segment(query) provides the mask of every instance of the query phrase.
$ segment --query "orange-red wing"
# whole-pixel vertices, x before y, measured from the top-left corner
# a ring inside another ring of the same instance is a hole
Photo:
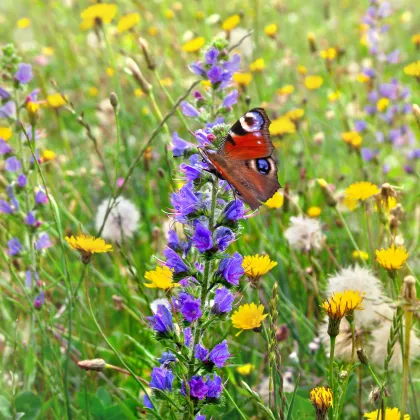
[[[231,131],[227,136],[223,146],[223,151],[227,156],[228,158],[236,160],[246,160],[262,158],[271,156],[274,148],[267,130],[258,131],[249,133],[242,135],[238,135]]]

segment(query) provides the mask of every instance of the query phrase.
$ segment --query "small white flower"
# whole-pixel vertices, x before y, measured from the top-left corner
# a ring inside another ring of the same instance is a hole
[[[158,306],[161,305],[165,306],[170,312],[171,310],[171,306],[169,300],[165,298],[160,298],[155,300],[150,303],[150,307],[153,313],[156,314],[157,312]]]
[[[307,252],[313,249],[317,250],[321,248],[324,236],[321,230],[321,225],[319,221],[301,215],[299,216],[290,218],[290,226],[284,233],[285,236],[291,248]]]
[[[134,204],[130,201],[122,197],[119,197],[113,207],[105,223],[101,236],[102,238],[114,241],[121,242],[121,238],[130,238],[137,228],[140,217],[139,212]],[[100,230],[104,220],[110,199],[105,199],[98,208],[95,221],[96,230]]]

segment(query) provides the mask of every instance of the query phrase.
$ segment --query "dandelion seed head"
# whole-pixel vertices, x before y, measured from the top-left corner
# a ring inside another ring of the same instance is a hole
[[[302,215],[290,218],[290,225],[284,234],[291,248],[301,251],[309,252],[311,250],[317,250],[321,249],[323,241],[325,237],[322,232],[320,222]]]

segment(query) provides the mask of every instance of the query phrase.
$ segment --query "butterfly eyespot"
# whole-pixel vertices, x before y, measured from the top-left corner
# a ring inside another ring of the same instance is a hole
[[[257,169],[261,174],[266,175],[270,172],[271,168],[270,164],[267,159],[257,159],[256,162]]]

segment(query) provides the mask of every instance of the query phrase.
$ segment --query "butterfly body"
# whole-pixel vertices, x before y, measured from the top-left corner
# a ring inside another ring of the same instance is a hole
[[[256,209],[264,202],[271,198],[280,187],[277,177],[277,168],[275,160],[271,156],[274,150],[269,133],[270,122],[263,108],[256,108],[249,111],[236,122],[229,131],[217,150],[201,148],[200,151],[203,157],[209,164],[212,171],[220,178],[226,180],[252,209]]]

